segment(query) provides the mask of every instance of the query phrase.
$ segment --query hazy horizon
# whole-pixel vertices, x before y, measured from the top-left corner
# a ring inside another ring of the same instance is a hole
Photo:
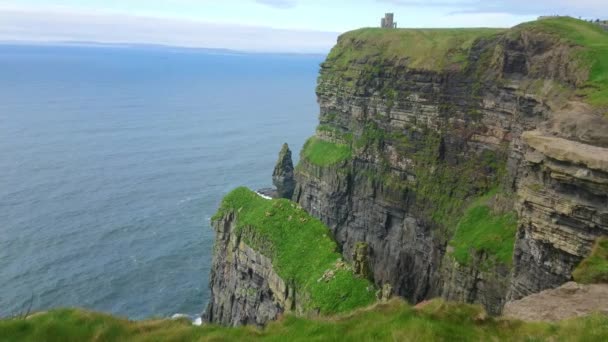
[[[316,0],[238,0],[213,1],[209,0],[118,0],[22,0],[18,2],[0,0],[0,41],[45,43],[82,41],[109,44],[149,44],[196,48],[225,49],[252,52],[325,53],[333,46],[340,33],[363,27],[376,27],[385,12],[394,12],[399,27],[427,28],[432,27],[511,27],[522,22],[533,20],[542,15],[560,14],[586,18],[608,18],[608,9],[604,1],[592,0],[569,1],[565,0],[543,0],[532,2],[520,0],[505,1],[453,0],[429,1],[405,0],[336,0],[331,2]]]

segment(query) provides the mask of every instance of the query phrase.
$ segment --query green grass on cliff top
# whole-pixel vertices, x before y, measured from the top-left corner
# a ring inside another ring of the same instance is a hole
[[[555,35],[561,39],[582,48],[574,57],[579,59],[581,63],[587,67],[589,71],[589,79],[579,94],[586,96],[589,103],[600,106],[608,106],[608,32],[597,25],[573,18],[556,18],[529,22],[516,27],[511,31],[516,32],[523,30],[538,31]]]
[[[601,283],[608,283],[608,237],[599,238],[596,242],[590,255],[582,261],[572,274],[575,281],[586,284]]]
[[[398,29],[390,30],[378,28],[364,28],[343,34],[328,56],[327,60],[337,66],[346,68],[359,62],[367,64],[371,61],[391,60],[395,62],[406,61],[409,68],[416,69],[437,71],[447,69],[459,69],[465,62],[474,41],[482,37],[488,37],[504,31],[504,29],[476,28],[448,29]]]
[[[359,78],[358,70],[364,68],[373,68],[384,61],[391,61],[392,64],[405,65],[413,69],[434,71],[451,70],[460,70],[465,64],[473,43],[481,38],[497,37],[501,34],[516,34],[523,31],[540,32],[554,35],[558,38],[581,49],[574,56],[589,72],[588,80],[579,92],[591,104],[603,107],[608,105],[608,33],[597,25],[573,18],[563,18],[540,20],[522,24],[510,29],[471,28],[449,29],[400,29],[390,30],[378,28],[367,28],[351,31],[343,34],[328,56],[327,62],[332,64],[335,70],[344,70],[346,77]]]
[[[511,265],[517,228],[517,217],[514,212],[502,213],[495,213],[486,203],[496,193],[495,192],[483,197],[472,204],[465,212],[463,216],[458,223],[455,234],[450,244],[454,249],[452,255],[460,264],[467,265],[471,260],[471,253],[482,252],[505,265]]]
[[[73,309],[56,310],[39,314],[25,320],[0,320],[0,341],[48,342],[115,341],[344,341],[541,341],[545,340],[560,341],[608,341],[608,316],[595,315],[554,324],[532,323],[484,318],[481,309],[475,306],[432,301],[420,310],[396,300],[391,302],[343,316],[319,319],[308,319],[288,316],[279,321],[270,323],[264,330],[251,327],[232,328],[213,326],[194,327],[186,320],[171,321],[167,320],[130,321],[112,316]]]
[[[304,145],[301,153],[301,157],[314,164],[320,166],[331,166],[345,161],[351,159],[352,155],[352,151],[350,146],[343,144],[339,144],[322,140],[312,136]]]
[[[301,301],[303,292],[308,293],[311,299],[307,302],[309,309],[319,308],[322,315],[348,311],[371,304],[375,301],[375,289],[368,280],[356,277],[350,270],[342,269],[336,271],[334,279],[328,282],[318,281],[326,271],[335,269],[335,264],[341,256],[328,228],[319,220],[311,216],[293,202],[284,199],[274,200],[266,200],[247,188],[241,187],[233,191],[224,198],[220,209],[214,217],[215,220],[228,212],[237,212],[237,228],[246,243],[266,256],[272,259],[274,269],[284,281],[295,281]]]

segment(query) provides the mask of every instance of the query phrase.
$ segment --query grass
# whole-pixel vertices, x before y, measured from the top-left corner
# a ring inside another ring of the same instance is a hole
[[[472,29],[403,29],[389,30],[377,28],[366,28],[349,32],[342,35],[337,44],[330,53],[326,60],[336,66],[346,68],[352,65],[357,61],[371,58],[378,61],[406,62],[408,67],[414,69],[438,71],[446,69],[461,68],[466,62],[466,58],[475,40],[497,34],[505,30],[499,29],[478,28]]]
[[[588,103],[598,106],[608,106],[608,33],[597,25],[572,18],[557,18],[551,19],[541,20],[523,24],[515,28],[514,31],[525,30],[539,31],[555,35],[567,42],[576,45],[582,49],[573,56],[589,71],[589,77],[579,94],[586,96]]]
[[[452,255],[459,263],[465,265],[469,263],[471,259],[471,251],[483,252],[492,258],[506,265],[511,265],[517,227],[517,219],[516,214],[512,212],[504,213],[495,213],[486,203],[490,197],[495,194],[492,193],[474,202],[465,212],[463,216],[458,223],[455,234],[450,244],[454,249]]]
[[[603,237],[598,239],[595,244],[590,255],[582,261],[572,274],[575,281],[585,284],[600,283],[608,283],[608,237]]]
[[[306,142],[301,153],[301,158],[305,159],[310,162],[318,166],[330,166],[352,159],[352,150],[349,145],[333,143],[313,137]]]
[[[347,145],[351,144],[353,139],[353,134],[351,133],[345,133],[342,131],[338,129],[333,126],[324,124],[321,124],[317,126],[317,132],[320,132],[328,134],[333,137],[341,140]]]
[[[312,217],[294,203],[287,200],[265,200],[247,188],[241,187],[233,191],[225,197],[218,213],[214,216],[215,220],[229,212],[237,213],[237,233],[241,234],[246,243],[266,256],[272,259],[274,269],[281,278],[287,282],[294,282],[300,294],[296,294],[301,301],[306,297],[301,294],[309,294],[305,307],[312,310],[319,309],[321,314],[328,314],[344,312],[368,305],[375,301],[375,289],[369,281],[355,276],[349,268],[336,268],[336,262],[341,259],[336,242],[332,239],[330,230],[320,221]],[[328,282],[318,281],[327,270],[335,270],[335,278]]]
[[[389,30],[377,28],[366,28],[344,33],[328,56],[323,66],[330,67],[331,73],[321,73],[321,79],[330,79],[338,75],[342,80],[341,86],[353,88],[359,85],[372,83],[382,75],[387,64],[393,68],[405,66],[410,69],[440,72],[465,70],[472,46],[480,39],[498,39],[502,34],[515,35],[524,32],[535,32],[552,35],[566,47],[570,46],[571,56],[575,69],[582,71],[581,84],[576,85],[578,95],[584,97],[585,101],[601,109],[608,108],[608,33],[597,25],[572,18],[556,18],[530,22],[508,29],[471,28],[449,29],[403,29]],[[395,89],[380,89],[391,108],[398,94],[394,93]],[[556,84],[552,87],[557,94],[564,93],[571,86]],[[318,86],[323,87],[325,82],[321,82]],[[487,51],[490,57],[492,51]]]
[[[171,321],[167,320],[131,321],[107,315],[74,309],[55,310],[37,315],[27,320],[0,320],[0,341],[48,342],[63,341],[263,341],[473,341],[537,341],[544,340],[567,341],[600,341],[608,339],[608,317],[599,314],[553,324],[543,323],[525,323],[516,321],[487,318],[480,307],[471,305],[448,303],[438,300],[432,301],[421,309],[416,309],[398,300],[345,315],[320,319],[308,319],[288,316],[279,321],[271,323],[263,330],[251,327],[229,328],[214,326],[195,327],[185,320]]]

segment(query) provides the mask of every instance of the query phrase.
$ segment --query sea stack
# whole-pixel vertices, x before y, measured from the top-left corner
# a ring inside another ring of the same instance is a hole
[[[278,160],[273,173],[273,183],[277,189],[277,193],[279,198],[291,199],[293,195],[295,187],[294,170],[292,159],[292,154],[287,143],[284,143],[280,152]]]

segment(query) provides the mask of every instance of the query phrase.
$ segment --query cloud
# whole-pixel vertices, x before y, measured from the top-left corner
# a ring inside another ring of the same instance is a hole
[[[245,51],[272,52],[326,53],[334,44],[339,33],[314,31],[276,29],[268,27],[220,24],[188,20],[139,16],[97,11],[78,11],[62,8],[32,9],[34,8],[0,8],[0,41],[61,42],[77,41],[82,42],[154,44],[159,44],[186,47],[224,48]]]
[[[417,7],[427,7],[444,8],[452,13],[504,13],[516,15],[533,15],[556,14],[590,17],[608,17],[608,7],[605,0],[579,0],[575,1],[569,0],[464,0],[431,0],[427,1],[413,0],[377,0],[377,1],[400,6]]]
[[[255,2],[264,5],[276,8],[283,9],[288,9],[293,8],[297,6],[297,4],[296,0],[255,0]]]

